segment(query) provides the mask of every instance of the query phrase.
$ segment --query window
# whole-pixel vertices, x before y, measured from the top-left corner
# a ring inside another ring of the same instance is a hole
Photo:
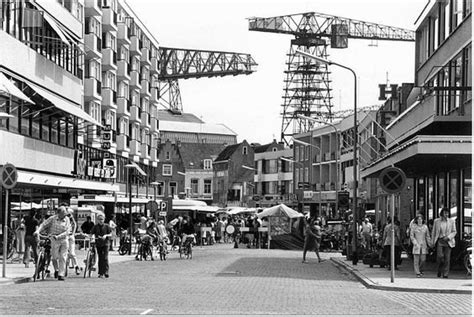
[[[163,164],[162,169],[162,175],[165,176],[172,176],[172,165],[168,164]]]
[[[305,160],[309,160],[309,153],[310,151],[309,146],[306,146],[305,149]]]
[[[294,149],[295,157],[295,161],[299,161],[299,146],[295,146],[295,151]]]
[[[298,185],[300,180],[299,177],[299,170],[297,167],[295,170],[295,182],[298,187]]]
[[[303,161],[304,160],[304,156],[305,148],[306,147],[302,146],[300,148],[300,161]]]
[[[272,151],[275,152],[277,151],[277,148],[273,147],[275,148],[272,148]]]
[[[247,155],[248,154],[248,150],[247,146],[243,146],[243,150],[242,151],[243,155]]]
[[[168,160],[172,159],[171,158],[171,154],[170,151],[166,151],[165,155],[165,159]]]
[[[212,192],[212,179],[204,179],[204,194],[211,194]]]
[[[128,100],[129,98],[129,87],[128,83],[124,81],[120,81],[118,87],[118,97],[120,98],[124,98]]]
[[[198,194],[198,187],[199,179],[191,179],[191,194]]]
[[[127,47],[123,45],[120,47],[120,51],[119,60],[121,60],[126,61],[128,64],[129,58],[129,51]]]
[[[304,170],[304,180],[305,182],[309,182],[309,170],[307,166]]]
[[[204,159],[204,164],[203,168],[206,170],[208,170],[212,169],[212,160],[210,159]]]

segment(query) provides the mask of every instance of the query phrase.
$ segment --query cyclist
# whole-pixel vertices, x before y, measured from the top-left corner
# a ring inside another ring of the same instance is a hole
[[[168,252],[167,249],[167,245],[169,242],[168,231],[167,231],[163,220],[159,220],[158,223],[157,228],[159,235],[160,241],[163,241],[164,247],[166,252]]]
[[[91,235],[95,236],[97,255],[98,253],[98,268],[99,266],[98,277],[101,278],[103,277],[108,278],[109,276],[109,267],[108,258],[109,246],[110,240],[112,236],[112,231],[108,224],[104,224],[105,216],[102,212],[97,215],[97,222],[91,230]]]
[[[68,237],[71,230],[71,225],[69,219],[66,215],[67,211],[65,206],[60,206],[57,211],[56,215],[50,217],[41,224],[35,232],[35,236],[41,233],[45,233],[51,237],[52,262],[55,270],[54,277],[64,282],[65,269],[69,244]]]
[[[196,242],[194,241],[195,235],[195,230],[193,224],[189,221],[189,217],[187,217],[183,219],[182,231],[181,229],[181,231],[182,235],[180,247],[181,248],[188,237],[193,238],[193,242]]]

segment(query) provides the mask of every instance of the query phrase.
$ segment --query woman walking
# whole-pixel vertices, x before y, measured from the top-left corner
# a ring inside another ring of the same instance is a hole
[[[431,247],[431,239],[428,227],[424,224],[424,220],[422,215],[417,215],[414,222],[410,228],[410,238],[413,245],[413,252],[414,269],[415,273],[418,278],[423,275],[423,266],[426,260],[426,254],[428,254],[428,247]]]
[[[305,229],[305,237],[303,255],[303,259],[302,263],[307,263],[306,259],[306,255],[307,251],[312,250],[314,250],[318,258],[318,262],[322,261],[319,254],[319,245],[321,237],[320,227],[316,225],[314,219],[310,219],[310,220]]]

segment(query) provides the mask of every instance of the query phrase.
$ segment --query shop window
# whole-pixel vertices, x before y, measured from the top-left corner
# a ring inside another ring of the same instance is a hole
[[[450,216],[452,217],[456,217],[458,213],[459,204],[458,197],[458,173],[457,171],[453,171],[449,173],[449,202]]]
[[[48,115],[44,115],[42,116],[41,125],[41,139],[48,142],[50,141],[50,119]]]
[[[428,214],[428,218],[429,220],[434,219],[435,216],[438,216],[434,214],[434,189],[433,178],[431,175],[427,180],[427,185],[428,193],[427,191],[428,197],[427,204]]]
[[[465,233],[472,234],[472,169],[471,168],[464,170],[463,195],[463,210],[464,208],[463,217],[463,232]]]
[[[440,173],[438,176],[438,187],[437,191],[438,203],[437,202],[438,213],[438,215],[442,208],[447,207],[446,192],[446,186],[445,181],[446,183],[446,178],[445,173]]]
[[[425,187],[424,180],[423,178],[419,178],[417,181],[417,206],[418,212],[420,212],[426,215],[425,212]]]

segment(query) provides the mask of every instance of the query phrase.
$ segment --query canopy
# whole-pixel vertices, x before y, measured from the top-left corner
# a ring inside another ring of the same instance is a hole
[[[304,215],[285,205],[286,204],[281,204],[268,208],[265,209],[260,213],[256,215],[260,218],[267,217],[274,217],[285,216],[291,218],[303,217]]]
[[[234,215],[247,213],[250,214],[255,214],[257,210],[256,208],[238,207],[226,207],[228,208],[218,210],[217,213],[225,213],[229,215]]]

